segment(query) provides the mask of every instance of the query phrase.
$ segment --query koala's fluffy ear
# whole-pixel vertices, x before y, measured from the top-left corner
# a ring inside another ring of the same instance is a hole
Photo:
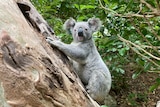
[[[88,19],[88,22],[89,26],[92,30],[94,32],[98,30],[99,30],[99,29],[101,26],[101,22],[99,18],[92,18]]]
[[[67,20],[66,21],[63,26],[63,27],[67,32],[71,34],[72,30],[75,25],[76,21],[72,18],[71,18]]]

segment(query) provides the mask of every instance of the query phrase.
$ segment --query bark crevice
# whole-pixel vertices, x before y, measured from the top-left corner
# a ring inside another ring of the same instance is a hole
[[[53,37],[57,38],[56,37],[52,35],[54,35],[54,31],[53,30],[48,24],[36,10],[33,5],[27,2],[21,1],[22,2],[18,2],[17,4],[24,16],[29,23],[29,25],[30,25],[44,36],[46,37],[50,36]]]

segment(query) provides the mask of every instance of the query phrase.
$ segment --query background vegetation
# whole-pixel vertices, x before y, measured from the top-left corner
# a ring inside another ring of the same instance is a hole
[[[154,84],[149,85],[147,92],[140,93],[136,92],[130,92],[125,99],[128,103],[128,105],[134,106],[138,105],[136,100],[140,99],[144,102],[148,101],[147,97],[149,93],[159,88],[160,82],[160,75],[159,77],[160,69],[160,9],[160,0],[31,0],[35,6],[39,11],[42,15],[53,28],[57,36],[59,36],[64,42],[69,43],[72,41],[71,36],[67,35],[64,30],[63,32],[62,26],[65,20],[71,17],[75,18],[79,21],[85,21],[91,17],[97,17],[101,19],[103,23],[101,30],[93,35],[94,36],[96,45],[101,55],[108,66],[112,74],[113,82],[112,89],[115,94],[117,94],[123,89],[128,89],[129,85],[129,81],[132,81],[132,79],[137,79],[140,74],[149,73],[149,75],[155,74],[158,76],[154,78]],[[127,73],[129,73],[133,76],[128,77]]]

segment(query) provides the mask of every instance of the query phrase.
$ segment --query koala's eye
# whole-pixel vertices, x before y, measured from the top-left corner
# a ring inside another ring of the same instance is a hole
[[[87,31],[89,29],[86,28],[85,30]]]
[[[73,30],[76,31],[76,29]]]

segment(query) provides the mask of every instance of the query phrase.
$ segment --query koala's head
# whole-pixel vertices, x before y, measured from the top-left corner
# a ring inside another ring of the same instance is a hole
[[[97,31],[100,27],[101,26],[101,22],[100,19],[96,18],[91,18],[87,20],[89,21],[85,22],[77,22],[72,18],[68,19],[64,24],[64,29],[68,31],[68,32],[72,34],[73,38],[74,41],[77,42],[81,42],[86,41],[91,39],[92,37],[93,32]]]

